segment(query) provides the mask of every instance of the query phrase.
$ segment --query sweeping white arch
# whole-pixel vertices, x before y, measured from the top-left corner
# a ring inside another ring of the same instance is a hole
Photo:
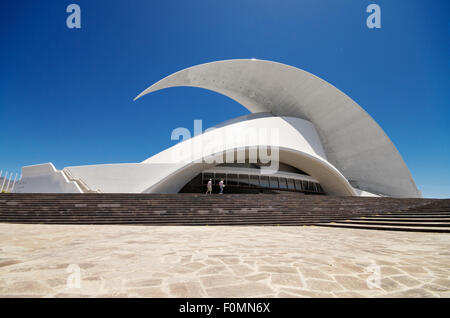
[[[217,158],[222,157],[225,152],[245,154],[245,149],[258,149],[265,146],[278,150],[279,158],[271,158],[280,162],[288,164],[304,171],[314,178],[319,181],[326,193],[331,195],[352,196],[357,194],[345,177],[333,166],[327,160],[315,128],[310,122],[298,118],[265,116],[260,118],[253,116],[244,116],[235,123],[226,124],[220,127],[179,143],[145,160],[141,164],[173,164],[175,168],[168,173],[159,181],[143,192],[166,193],[177,193],[189,181],[202,171],[211,167],[202,162],[212,160],[218,162]],[[257,134],[264,129],[269,129],[269,136],[272,129],[277,131],[276,138],[248,138],[252,132]],[[256,151],[246,155],[248,159],[256,160],[259,156]],[[228,138],[233,136],[241,136],[245,138]]]
[[[191,67],[170,75],[151,86],[138,95],[135,100],[149,93],[166,88],[180,86],[198,87],[214,91],[229,97],[246,107],[251,113],[269,112],[276,116],[287,116],[305,119],[313,123],[319,135],[328,160],[336,168],[357,188],[371,192],[397,197],[417,197],[421,196],[404,161],[391,141],[370,115],[348,96],[327,82],[303,70],[287,65],[269,61],[250,59],[240,59],[212,62]]]

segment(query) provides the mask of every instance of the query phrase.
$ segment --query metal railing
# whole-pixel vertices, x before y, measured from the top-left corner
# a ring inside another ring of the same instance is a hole
[[[101,193],[101,191],[97,189],[98,190],[94,190],[89,187],[81,178],[76,178],[72,175],[68,169],[62,169],[63,172],[67,177],[70,181],[73,181],[77,183],[80,187],[84,193]]]
[[[6,172],[3,176],[3,170],[1,170],[0,173],[0,193],[12,193],[17,182],[21,181],[22,176],[20,176],[18,180],[17,178],[19,174],[17,173],[11,172],[6,171]]]

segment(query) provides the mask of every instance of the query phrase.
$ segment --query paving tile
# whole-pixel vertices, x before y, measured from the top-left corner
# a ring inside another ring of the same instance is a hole
[[[316,298],[333,298],[335,297],[332,293],[326,292],[308,290],[300,289],[286,288],[282,288],[281,291],[284,292],[293,294],[299,296],[303,297]]]
[[[403,291],[391,293],[384,294],[377,297],[397,298],[431,298],[436,297],[435,295],[424,289],[420,289],[418,288],[416,289],[410,289]]]
[[[343,290],[343,289],[338,283],[331,281],[316,279],[307,279],[306,282],[306,286],[310,289],[316,291],[332,292],[336,291]]]
[[[167,293],[166,293],[160,288],[156,287],[153,287],[149,288],[135,288],[127,289],[126,292],[127,295],[130,295],[130,297],[154,298],[164,298],[168,297]],[[185,296],[178,296],[181,297],[187,297]]]
[[[421,284],[422,283],[418,280],[413,278],[413,277],[406,275],[398,275],[394,276],[389,277],[394,281],[398,282],[403,285],[409,287],[413,287]]]
[[[231,265],[232,264],[238,264],[240,263],[240,259],[235,257],[220,257],[220,259],[223,263]]]
[[[58,298],[89,298],[90,296],[89,294],[85,294],[69,293],[58,293],[54,295],[51,297]]]
[[[20,294],[24,293],[31,294],[47,294],[52,292],[53,290],[51,288],[44,284],[39,282],[33,281],[18,281],[20,282],[15,282],[10,284],[6,286],[0,286],[0,295],[4,293],[5,294]]]
[[[277,298],[309,298],[309,297],[297,295],[288,293],[283,291],[284,292],[281,292],[277,294]]]
[[[449,288],[440,285],[429,283],[422,285],[421,288],[425,289],[432,292],[446,292],[450,290]]]
[[[267,273],[259,273],[257,274],[250,275],[243,277],[247,280],[251,281],[255,281],[268,280],[266,279],[270,278],[271,274]]]
[[[239,298],[242,297],[252,297],[260,295],[268,294],[273,292],[273,289],[266,284],[258,282],[248,283],[236,285],[232,285],[220,287],[206,289],[207,295],[210,297],[228,298],[233,297]]]
[[[450,288],[450,275],[448,279],[436,279],[431,282],[434,284],[440,285],[444,287]]]
[[[342,298],[364,298],[365,296],[359,293],[351,291],[334,291],[333,294],[337,296],[335,297]]]
[[[450,242],[448,234],[375,231],[312,227],[229,227],[149,226],[25,225],[0,223],[0,265],[0,297],[227,297],[450,297],[450,279],[449,258]],[[81,290],[66,288],[68,274],[67,269],[70,264],[78,264],[81,269]],[[381,267],[381,288],[369,289],[366,280],[374,273],[366,272],[366,268],[372,261]]]
[[[169,269],[169,272],[178,273],[182,274],[183,273],[189,273],[194,272],[200,269],[205,267],[206,265],[203,264],[198,262],[193,262],[195,263],[191,263],[176,265]]]
[[[319,270],[301,267],[297,268],[305,278],[312,278],[324,280],[333,280],[333,277]]]
[[[2,267],[18,264],[22,262],[23,261],[11,259],[9,260],[0,260],[0,267]]]
[[[398,283],[394,280],[388,277],[384,278],[383,277],[380,281],[381,288],[386,291],[389,292],[397,290],[403,289],[402,285]]]
[[[218,286],[231,285],[239,283],[243,281],[244,281],[244,279],[239,277],[234,277],[226,275],[210,275],[208,276],[201,276],[200,279],[201,282],[205,288],[217,287]]]
[[[259,266],[258,270],[261,272],[278,273],[298,273],[297,269],[294,267],[278,266],[274,266],[262,265],[264,266]]]
[[[272,273],[271,276],[271,283],[275,285],[289,286],[293,287],[297,287],[299,288],[304,287],[301,276],[299,274],[279,273]]]
[[[380,273],[383,277],[386,276],[396,275],[399,274],[403,274],[403,272],[392,266],[381,266]]]
[[[366,280],[361,279],[356,277],[343,275],[338,275],[334,276],[335,279],[340,285],[349,290],[365,290],[370,289],[368,288]]]
[[[161,285],[163,280],[161,279],[145,279],[143,280],[137,280],[126,283],[126,287],[144,287],[157,286]]]
[[[410,274],[425,274],[429,273],[423,268],[424,267],[411,265],[409,266],[399,266],[398,268],[404,272]]]
[[[221,273],[225,271],[228,271],[228,267],[223,265],[215,265],[211,266],[208,266],[199,270],[197,273],[198,275],[202,275],[217,274]]]
[[[230,265],[229,268],[237,275],[246,275],[250,274],[254,272],[254,269],[247,265],[243,264],[240,264],[236,265]]]
[[[171,284],[168,286],[171,294],[171,296],[178,297],[189,297],[191,298],[204,297],[205,295],[199,283],[197,282],[184,282],[182,283],[177,283]]]

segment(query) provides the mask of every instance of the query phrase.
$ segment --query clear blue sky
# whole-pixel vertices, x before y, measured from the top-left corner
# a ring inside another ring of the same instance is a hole
[[[246,109],[230,99],[209,91],[192,88],[174,88],[149,95],[136,102],[131,101],[143,89],[167,75],[189,66],[216,60],[239,58],[256,58],[282,62],[308,71],[328,81],[359,103],[382,127],[401,153],[423,195],[427,197],[450,197],[450,45],[449,0],[291,0],[239,0],[143,1],[82,0],[60,1],[49,0],[31,1],[16,0],[3,2],[0,14],[0,169],[19,172],[24,165],[52,162],[60,169],[66,166],[105,163],[139,162],[175,143],[170,140],[171,130],[180,126],[193,129],[193,119],[202,119],[205,127],[247,113]],[[75,2],[81,6],[82,29],[78,30],[66,28],[66,6]],[[369,30],[366,25],[366,6],[375,2],[381,6],[382,29]]]

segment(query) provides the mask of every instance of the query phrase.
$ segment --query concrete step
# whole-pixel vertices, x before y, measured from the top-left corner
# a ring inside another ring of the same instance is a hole
[[[371,220],[378,221],[386,221],[393,222],[397,221],[412,222],[421,222],[419,223],[428,222],[449,222],[450,224],[450,217],[444,218],[440,217],[432,218],[427,217],[415,218],[396,218],[398,217],[387,218],[383,216],[383,217],[376,218],[378,217],[362,217],[356,220],[362,220],[373,221]]]
[[[397,226],[393,226],[371,225],[365,225],[349,224],[341,223],[335,222],[337,223],[321,223],[315,224],[316,226],[331,227],[343,228],[352,229],[363,229],[372,230],[395,231],[399,231],[418,232],[441,233],[450,233],[450,229],[445,228],[425,227],[419,227]]]
[[[364,220],[354,219],[352,220],[347,220],[335,221],[335,223],[346,224],[360,224],[375,225],[398,226],[405,226],[412,227],[416,226],[421,227],[449,227],[450,229],[450,222],[400,222],[402,221],[391,222],[375,220],[366,221]]]
[[[340,197],[314,196],[291,194],[246,194],[224,195],[184,194],[1,194],[0,199],[0,222],[10,223],[45,224],[119,224],[142,225],[270,225],[311,225],[316,224],[373,229],[433,231],[437,232],[448,229],[450,217],[450,200]]]

